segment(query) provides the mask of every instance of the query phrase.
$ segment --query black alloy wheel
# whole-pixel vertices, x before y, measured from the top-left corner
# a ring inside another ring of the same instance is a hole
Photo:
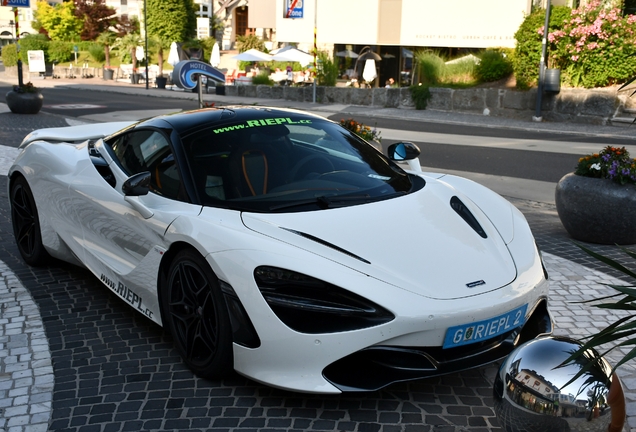
[[[24,261],[31,266],[40,266],[45,264],[49,261],[50,256],[43,245],[37,208],[31,191],[25,178],[20,176],[13,181],[10,192],[12,225],[15,239],[20,253]]]
[[[207,263],[197,252],[190,250],[180,251],[171,264],[162,292],[162,299],[165,323],[174,338],[177,349],[189,368],[199,376],[211,379],[220,378],[231,370],[233,365],[232,346],[232,332],[227,307],[217,279]]]

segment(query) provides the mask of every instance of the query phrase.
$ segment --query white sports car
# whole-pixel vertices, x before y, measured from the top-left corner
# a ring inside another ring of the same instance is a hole
[[[52,257],[87,267],[104,285],[145,316],[169,330],[184,361],[198,376],[216,378],[231,370],[268,385],[296,391],[322,393],[375,390],[394,382],[417,379],[475,367],[506,356],[516,345],[553,330],[547,305],[548,279],[532,235],[522,214],[497,194],[467,179],[448,175],[421,173],[417,158],[420,151],[411,143],[395,143],[388,149],[389,158],[341,126],[323,118],[296,111],[258,107],[224,107],[158,117],[139,122],[109,123],[39,130],[27,135],[9,175],[9,192],[14,233],[21,256],[30,265],[41,265]],[[410,161],[410,169],[404,170],[395,161]]]

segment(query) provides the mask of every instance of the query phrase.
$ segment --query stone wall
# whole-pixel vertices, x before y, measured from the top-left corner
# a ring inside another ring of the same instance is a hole
[[[506,89],[474,88],[468,89],[430,88],[431,97],[426,109],[475,113],[526,119],[535,115],[536,107],[536,89],[525,91]],[[629,94],[617,94],[617,89],[613,87],[608,89],[563,89],[557,94],[543,93],[541,116],[548,121],[568,121],[600,124],[604,124],[623,108],[636,107],[636,102],[628,98]],[[316,102],[322,103],[410,109],[415,109],[408,88],[377,88],[369,89],[344,87],[327,87],[317,86],[316,91]],[[295,87],[259,85],[225,86],[226,95],[259,98],[271,98],[305,102],[313,102],[313,87]]]

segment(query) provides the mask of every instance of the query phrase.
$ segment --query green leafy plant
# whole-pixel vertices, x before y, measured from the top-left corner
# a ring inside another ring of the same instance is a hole
[[[408,87],[411,94],[411,97],[414,103],[417,110],[425,110],[429,99],[431,98],[431,94],[428,86],[422,85],[416,85]]]
[[[254,35],[246,35],[242,36],[238,36],[236,40],[236,47],[240,52],[244,52],[250,49],[256,49],[260,51],[265,51],[265,46],[264,41],[260,38]]]
[[[23,63],[28,64],[28,50],[42,50],[45,54],[45,58],[49,59],[48,58],[48,54],[49,42],[44,34],[32,34],[20,38],[20,51],[19,56]]]
[[[5,67],[11,67],[17,65],[18,57],[17,48],[16,44],[10,44],[2,47],[2,60]]]
[[[480,62],[474,67],[474,74],[477,79],[484,82],[490,82],[502,79],[510,75],[513,71],[512,63],[511,62],[504,53],[493,50],[485,50],[480,56]]]
[[[616,147],[608,146],[598,153],[587,155],[579,159],[575,174],[582,176],[609,179],[620,184],[636,184],[636,159],[632,159],[625,147],[620,148]]]
[[[538,29],[543,27],[545,19],[545,10],[539,8],[526,17],[515,34],[514,36],[516,40],[515,54],[513,58],[513,66],[517,87],[521,89],[527,89],[537,84],[542,45],[542,33],[538,34]],[[549,31],[552,32],[562,29],[566,20],[570,19],[571,11],[570,7],[560,6],[552,7],[549,23]]]
[[[564,387],[573,382],[603,357],[615,349],[621,347],[633,347],[630,351],[613,366],[612,373],[620,366],[636,357],[636,272],[632,271],[617,261],[597,253],[581,245],[576,245],[591,256],[634,280],[631,285],[621,285],[605,284],[618,292],[613,295],[587,301],[581,303],[591,303],[600,302],[593,306],[604,309],[626,311],[630,314],[618,319],[598,333],[583,339],[585,341],[583,345],[567,359],[562,363],[565,365],[577,362],[584,355],[588,356],[589,361]],[[636,252],[625,248],[620,249],[632,259],[636,260]],[[596,349],[607,344],[616,344],[610,348],[600,351]],[[594,358],[589,359],[590,355]]]
[[[444,75],[445,61],[438,55],[431,52],[421,52],[416,54],[419,68],[419,80],[421,83],[429,86],[436,85],[441,82],[442,76]]]
[[[460,87],[470,86],[476,82],[473,77],[473,73],[476,57],[468,56],[450,61],[446,61],[439,53],[430,51],[424,51],[416,54],[418,69],[418,83],[428,86],[437,86]]]
[[[103,63],[105,60],[105,54],[104,49],[101,45],[95,44],[91,44],[89,47],[88,51],[93,60],[99,63]]]
[[[269,78],[269,74],[266,72],[262,72],[252,78],[252,83],[255,85],[267,85],[271,86],[274,85],[274,81]]]
[[[62,41],[50,41],[48,45],[48,61],[55,63],[60,63],[69,61],[73,59],[73,43],[66,42]]]
[[[340,125],[366,141],[374,141],[381,142],[381,135],[380,131],[376,127],[372,128],[361,123],[351,118],[347,119],[340,119]]]
[[[335,86],[337,81],[338,75],[338,65],[334,61],[330,59],[327,53],[323,52],[319,52],[318,55],[319,61],[317,75],[317,84],[324,86]]]

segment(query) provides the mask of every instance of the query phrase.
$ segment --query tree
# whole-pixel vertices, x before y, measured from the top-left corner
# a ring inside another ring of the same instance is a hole
[[[181,42],[187,41],[196,34],[196,17],[192,0],[146,0],[147,12],[147,31],[149,36],[156,36],[163,40]]]
[[[43,0],[39,0],[37,4],[37,9],[34,13],[34,18],[37,23],[37,27],[44,29],[51,40],[64,41],[77,41],[80,37],[84,23],[74,15],[74,5],[71,1],[58,4],[53,7]]]
[[[162,39],[158,36],[150,36],[149,40],[150,46],[154,50],[156,50],[158,58],[158,64],[159,68],[158,73],[159,76],[163,76],[164,51],[170,49],[171,41],[164,39]]]
[[[96,39],[96,43],[104,47],[105,61],[105,67],[110,69],[110,48],[115,44],[116,40],[116,34],[109,30],[108,30],[101,33]]]
[[[131,33],[117,39],[114,45],[114,47],[118,49],[122,58],[127,54],[130,54],[133,71],[137,69],[136,47],[143,45],[144,42],[139,33]]]
[[[75,6],[74,12],[76,17],[84,22],[83,29],[80,36],[82,40],[95,40],[101,34],[112,26],[115,26],[118,22],[115,9],[106,5],[103,0],[74,0]]]

